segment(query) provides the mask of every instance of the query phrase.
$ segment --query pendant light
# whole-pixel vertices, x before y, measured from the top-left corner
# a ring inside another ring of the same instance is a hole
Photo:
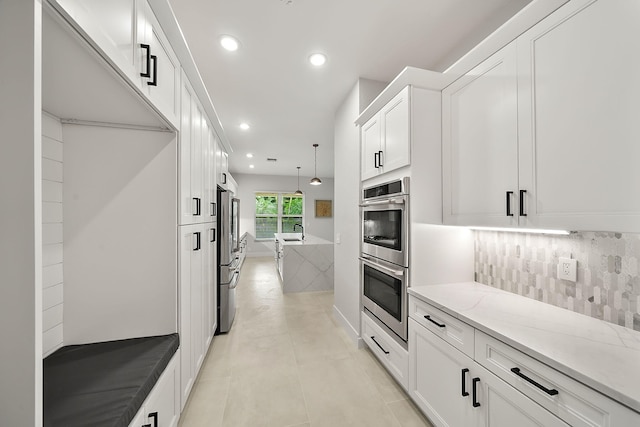
[[[317,177],[317,150],[318,144],[313,144],[314,150],[314,178],[311,179],[310,182],[311,185],[319,185],[323,182]]]
[[[300,190],[299,185],[299,172],[301,167],[299,166],[297,166],[297,181],[298,185],[297,188],[298,188],[294,194],[298,195],[302,195],[304,193]]]

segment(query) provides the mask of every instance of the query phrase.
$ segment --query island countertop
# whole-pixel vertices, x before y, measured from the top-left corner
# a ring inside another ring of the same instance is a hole
[[[607,395],[640,413],[640,332],[580,314],[561,308],[475,282],[409,287],[408,293],[438,308],[485,333],[534,357],[540,361]]]
[[[291,239],[300,238],[301,233],[275,233],[274,235],[277,240],[283,245],[321,245],[328,244],[332,245],[333,242],[316,236],[305,234],[304,240],[284,240],[287,239]]]

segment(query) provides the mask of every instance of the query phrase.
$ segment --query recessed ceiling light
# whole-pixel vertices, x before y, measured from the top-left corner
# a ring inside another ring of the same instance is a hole
[[[248,158],[253,158],[253,154],[251,153],[247,153],[246,156]]]
[[[242,130],[246,130],[250,129],[250,125],[248,123],[244,122],[239,125],[239,126]]]
[[[252,163],[250,166],[249,164],[249,168],[252,168],[253,170],[254,166]]]
[[[237,39],[231,36],[227,35],[223,35],[220,39],[220,43],[223,48],[229,51],[234,51],[238,50],[239,46],[239,43]]]
[[[325,55],[321,53],[313,53],[309,58],[309,62],[313,65],[318,67],[323,65],[326,63],[327,59],[326,55]]]

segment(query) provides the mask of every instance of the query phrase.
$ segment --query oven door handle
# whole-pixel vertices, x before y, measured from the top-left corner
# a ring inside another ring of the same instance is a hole
[[[359,207],[364,207],[376,205],[389,204],[405,204],[405,202],[404,198],[399,198],[401,199],[388,199],[372,201],[365,201],[359,205],[361,206]]]
[[[376,268],[384,271],[396,276],[404,276],[404,271],[402,270],[395,270],[384,266],[374,262],[371,260],[360,256],[359,259],[360,260],[366,264],[374,268]]]

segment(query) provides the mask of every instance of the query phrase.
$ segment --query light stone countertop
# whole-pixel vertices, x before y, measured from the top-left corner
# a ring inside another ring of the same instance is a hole
[[[295,238],[299,237],[302,233],[275,233],[274,235],[277,240],[279,240],[282,245],[308,245],[329,244],[333,244],[333,242],[324,239],[316,236],[305,234],[305,239],[301,241],[285,241],[284,238]]]
[[[640,332],[580,314],[475,282],[466,282],[440,285],[409,287],[408,293],[438,308],[485,333],[531,356],[565,374],[639,412],[640,408]]]

